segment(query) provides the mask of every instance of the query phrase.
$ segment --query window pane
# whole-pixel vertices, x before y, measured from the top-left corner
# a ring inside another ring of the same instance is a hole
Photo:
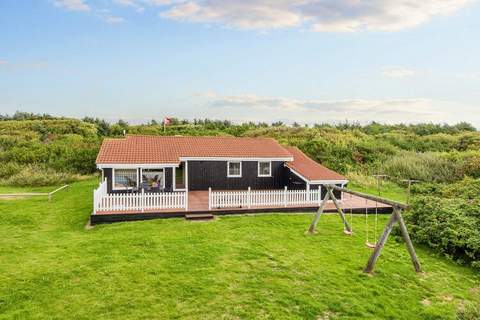
[[[163,169],[143,169],[142,172],[142,184],[147,184],[149,187],[156,188],[158,187],[163,188],[164,183],[163,178]]]
[[[260,162],[259,165],[259,175],[269,175],[271,174],[270,169],[270,162]]]
[[[114,188],[125,188],[132,187],[136,186],[137,182],[137,170],[135,169],[115,169],[114,172],[115,175],[114,180],[115,180],[115,184]]]
[[[240,169],[241,163],[239,162],[230,162],[229,165],[229,175],[234,176],[239,176],[241,174]]]

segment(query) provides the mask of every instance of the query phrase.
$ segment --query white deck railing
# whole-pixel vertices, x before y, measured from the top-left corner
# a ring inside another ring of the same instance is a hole
[[[169,209],[188,209],[188,197],[187,192],[172,192],[150,193],[145,193],[142,189],[142,193],[129,193],[107,194],[106,180],[99,185],[99,186],[94,192],[94,214],[101,212],[106,212],[145,211]]]
[[[286,188],[282,190],[253,190],[249,189],[245,191],[212,191],[209,188],[209,210],[213,209],[239,207],[246,208],[267,206],[278,207],[283,207],[303,205],[320,205],[322,199],[321,196],[321,188],[314,190],[289,190]]]

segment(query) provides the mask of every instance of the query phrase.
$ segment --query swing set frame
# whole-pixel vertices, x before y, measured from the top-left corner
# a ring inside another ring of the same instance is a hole
[[[320,206],[307,232],[311,234],[316,233],[316,228],[328,200],[332,200],[343,223],[344,227],[344,232],[348,235],[352,235],[352,228],[348,223],[344,213],[337,200],[333,192],[335,190],[357,196],[380,203],[383,203],[392,206],[393,210],[380,238],[373,249],[374,249],[363,271],[369,274],[373,273],[374,268],[383,248],[384,247],[395,224],[398,223],[399,225],[403,240],[404,240],[414,268],[416,272],[421,272],[421,267],[407,229],[402,215],[402,211],[408,209],[408,205],[402,203],[371,195],[351,190],[333,185],[325,185],[327,193]]]

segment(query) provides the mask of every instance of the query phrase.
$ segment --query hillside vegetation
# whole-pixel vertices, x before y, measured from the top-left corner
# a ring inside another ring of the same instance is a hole
[[[95,158],[103,137],[121,137],[124,132],[132,134],[171,135],[222,135],[260,137],[272,137],[284,144],[297,146],[315,160],[341,173],[386,174],[397,180],[406,179],[416,179],[428,182],[452,182],[462,180],[465,175],[475,178],[480,178],[480,133],[464,122],[454,126],[429,124],[411,125],[383,125],[375,123],[364,126],[348,123],[336,125],[320,124],[313,127],[287,126],[277,123],[271,125],[250,123],[235,125],[227,121],[196,120],[192,122],[175,120],[164,132],[163,126],[154,121],[148,124],[134,126],[122,121],[112,125],[103,120],[88,118],[82,120],[57,118],[46,115],[37,115],[18,113],[13,116],[3,116],[0,122],[0,183],[8,185],[40,185],[78,179],[80,175],[95,173]]]

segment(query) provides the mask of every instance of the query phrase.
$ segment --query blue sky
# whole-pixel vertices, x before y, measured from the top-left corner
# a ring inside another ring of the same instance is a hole
[[[363,1],[341,0],[46,0],[26,1],[0,0],[0,113],[12,113],[18,110],[78,117],[97,116],[113,121],[122,118],[133,123],[170,116],[192,119],[205,117],[238,121],[296,121],[301,123],[350,121],[413,122],[449,122],[468,121],[480,128],[480,3],[467,0],[379,0]]]

